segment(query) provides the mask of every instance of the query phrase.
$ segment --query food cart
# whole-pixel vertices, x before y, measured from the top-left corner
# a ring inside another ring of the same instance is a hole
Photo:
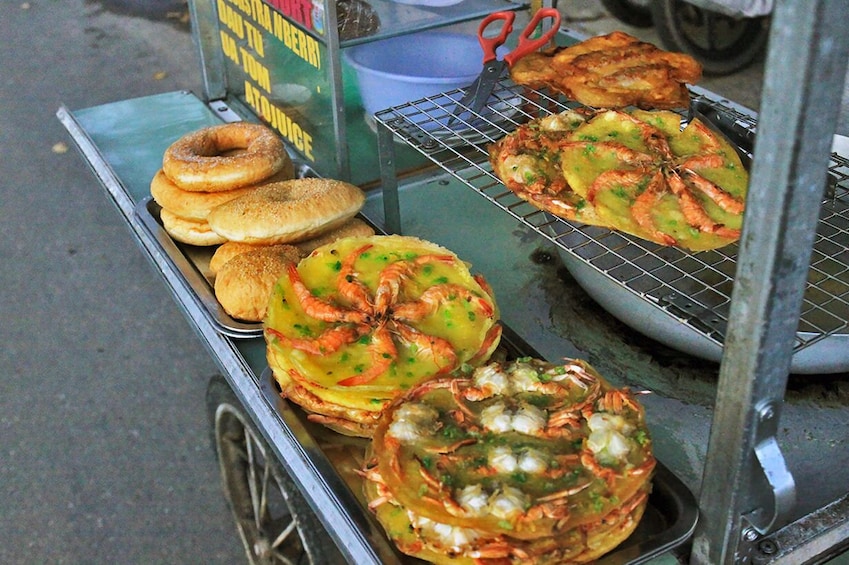
[[[750,146],[758,130],[744,239],[717,252],[691,253],[654,247],[552,217],[519,200],[501,185],[487,164],[485,145],[501,137],[529,113],[559,112],[562,100],[518,89],[505,78],[487,112],[464,120],[465,128],[445,136],[446,99],[456,102],[463,93],[459,89],[365,115],[353,75],[341,58],[345,48],[386,37],[477,22],[496,9],[526,13],[536,7],[521,1],[465,0],[445,6],[371,0],[371,24],[364,35],[345,35],[337,6],[328,0],[196,0],[189,3],[205,92],[172,92],[82,109],[59,108],[58,116],[222,372],[208,387],[210,419],[225,490],[251,561],[264,564],[303,552],[310,563],[389,563],[413,561],[396,551],[365,507],[354,470],[362,463],[364,444],[309,423],[299,409],[280,398],[268,370],[261,326],[230,319],[215,301],[207,270],[209,251],[175,243],[163,229],[148,187],[167,147],[185,133],[216,123],[245,120],[266,122],[286,141],[301,174],[346,179],[369,190],[362,216],[380,231],[415,235],[451,249],[489,279],[501,307],[506,347],[516,354],[555,360],[565,357],[585,358],[616,384],[642,391],[659,465],[646,517],[632,538],[603,559],[602,563],[820,563],[844,551],[849,537],[849,452],[847,448],[849,337],[849,152],[831,145],[849,44],[839,26],[847,2],[777,2],[760,115],[701,88],[692,92],[729,137]],[[555,39],[565,45],[580,38],[565,29]]]

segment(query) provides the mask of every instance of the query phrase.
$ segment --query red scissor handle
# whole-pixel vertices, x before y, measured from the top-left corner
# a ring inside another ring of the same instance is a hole
[[[559,10],[552,8],[540,8],[534,15],[529,24],[525,27],[520,36],[517,47],[505,56],[504,60],[511,66],[521,58],[535,51],[549,42],[559,30],[561,21],[561,16]],[[544,18],[552,18],[551,26],[541,36],[534,38],[531,37]]]
[[[478,38],[484,53],[483,63],[487,63],[496,59],[496,52],[497,48],[504,44],[512,31],[515,17],[515,13],[511,11],[494,12],[486,17],[480,24],[478,30]],[[499,33],[496,37],[490,38],[485,37],[485,29],[492,23],[499,20],[503,22]]]

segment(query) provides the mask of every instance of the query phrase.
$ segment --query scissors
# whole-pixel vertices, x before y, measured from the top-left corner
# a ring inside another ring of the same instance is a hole
[[[505,43],[513,28],[515,13],[511,11],[496,12],[486,17],[478,27],[478,39],[484,53],[484,67],[477,79],[465,89],[466,93],[452,111],[452,116],[448,122],[449,126],[462,112],[469,110],[474,114],[482,108],[490,96],[505,69],[512,66],[520,59],[548,43],[559,30],[561,18],[559,11],[554,8],[540,8],[534,15],[521,34],[516,48],[504,56],[502,60],[497,59],[496,50]],[[485,37],[485,30],[492,22],[503,21],[500,33],[494,38]],[[542,19],[552,18],[552,26],[537,38],[531,37]]]

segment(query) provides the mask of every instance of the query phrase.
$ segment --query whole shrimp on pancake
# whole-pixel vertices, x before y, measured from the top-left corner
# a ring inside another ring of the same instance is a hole
[[[486,361],[499,343],[501,328],[498,322],[499,311],[488,285],[469,271],[468,265],[447,249],[413,237],[395,236],[348,237],[318,248],[280,279],[271,297],[265,328],[269,363],[285,395],[289,390],[294,401],[306,399],[314,421],[332,424],[335,429],[345,428],[345,415],[353,423],[351,435],[362,435],[386,403],[423,379],[451,373],[464,364],[477,365]]]
[[[603,110],[586,114],[570,110],[559,114],[538,119],[523,125],[488,148],[494,172],[510,190],[525,200],[564,219],[611,228],[664,245],[674,245],[695,251],[722,247],[739,239],[748,187],[748,174],[733,147],[696,118],[682,128],[680,115],[670,111],[631,111]]]

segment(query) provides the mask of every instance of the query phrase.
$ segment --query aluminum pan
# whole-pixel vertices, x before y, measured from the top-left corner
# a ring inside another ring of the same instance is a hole
[[[238,321],[227,314],[216,299],[213,284],[213,276],[209,268],[209,262],[214,249],[183,244],[172,239],[162,225],[160,218],[160,206],[149,196],[139,201],[135,208],[135,213],[144,227],[160,246],[161,250],[172,262],[204,307],[207,317],[219,330],[222,334],[235,338],[254,338],[262,335],[262,324]]]
[[[173,262],[203,305],[210,321],[216,325],[222,334],[235,338],[252,338],[262,336],[263,326],[261,322],[246,322],[235,319],[225,312],[214,295],[214,276],[209,269],[209,263],[215,248],[188,245],[173,240],[163,227],[160,217],[161,207],[150,197],[144,197],[136,204],[134,212],[148,231],[161,246],[161,250]],[[294,160],[296,178],[317,177],[316,173],[308,164]]]
[[[676,248],[664,248],[602,228],[582,226],[553,216],[524,201],[507,189],[492,171],[486,145],[509,133],[523,121],[569,108],[567,102],[540,91],[527,93],[506,81],[498,86],[494,95],[506,106],[518,97],[522,104],[508,112],[499,112],[498,120],[487,120],[488,131],[478,131],[468,119],[451,130],[456,138],[437,138],[434,128],[424,128],[425,123],[444,121],[447,111],[441,98],[460,95],[453,92],[377,112],[375,120],[408,142],[453,176],[558,246],[558,252],[575,278],[610,313],[643,334],[694,357],[720,360],[729,310],[737,250],[736,243],[710,252],[686,253]],[[823,202],[813,254],[809,281],[796,335],[792,371],[797,374],[843,373],[849,370],[849,178],[849,157],[836,150],[829,165],[830,187]],[[700,95],[725,114],[727,127],[754,134],[757,118],[705,95]]]
[[[680,295],[668,300],[659,300],[647,293],[643,300],[634,300],[633,291],[608,273],[585,261],[576,258],[574,252],[581,249],[572,248],[570,253],[558,248],[563,263],[581,287],[604,309],[630,327],[670,347],[703,359],[720,363],[724,347],[708,336],[714,328],[710,328],[711,311],[700,316],[698,303]],[[791,373],[810,375],[849,372],[849,333],[838,331],[797,350],[792,357]],[[818,291],[830,282],[841,288],[846,285],[847,273],[845,265],[821,253],[814,249],[815,266],[810,274],[824,281],[815,283]],[[849,155],[849,139],[835,135],[833,150],[837,155]],[[819,240],[823,246],[831,237],[833,244],[840,233],[819,233]],[[808,289],[809,294],[828,307],[830,296],[823,292],[821,296]],[[557,237],[556,223],[552,222],[546,227]],[[706,327],[698,328],[693,325],[693,319],[702,321]],[[814,334],[800,331],[799,335],[805,338]],[[575,227],[576,233],[593,228]],[[822,222],[817,232],[824,232],[825,228]],[[680,312],[680,318],[675,317],[675,312]],[[725,292],[730,296],[730,288]]]

